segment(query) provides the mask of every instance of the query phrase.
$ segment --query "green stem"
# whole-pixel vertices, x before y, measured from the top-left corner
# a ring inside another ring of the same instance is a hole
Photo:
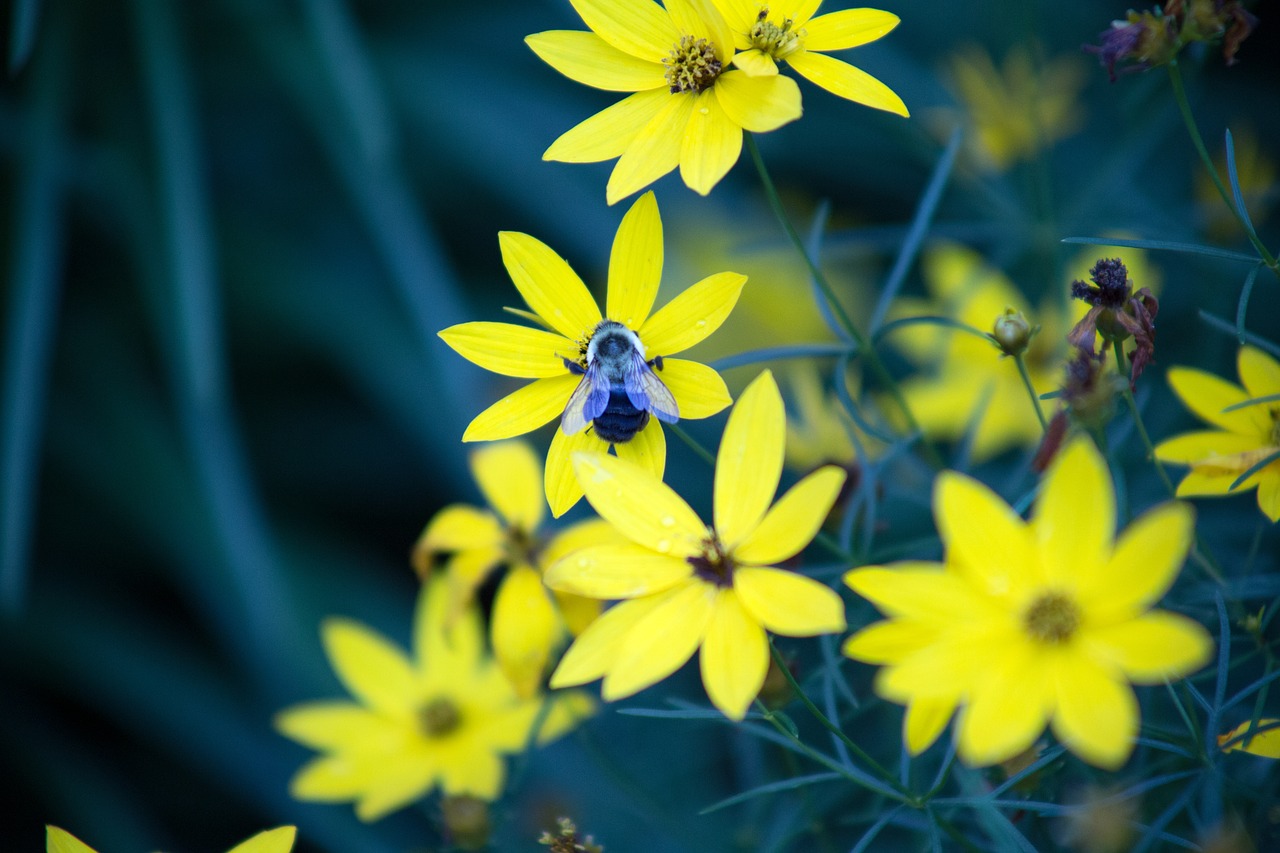
[[[1176,490],[1161,461],[1156,455],[1154,446],[1146,429],[1128,380],[1124,378],[1126,373],[1122,342],[1118,340],[1112,342],[1112,346],[1117,368],[1123,381],[1122,394],[1144,447],[1148,458],[1152,463],[1168,493],[1172,497],[1176,497]],[[1194,534],[1194,545],[1191,556],[1217,584],[1223,585],[1225,581],[1216,560],[1204,545],[1198,533]]]
[[[1233,216],[1243,229],[1266,266],[1280,278],[1280,266],[1275,258],[1261,241],[1236,207],[1234,200],[1221,179],[1195,122],[1176,58],[1168,63],[1169,74],[1175,96],[1184,124],[1199,155],[1214,185]]]
[[[686,432],[683,428],[676,424],[668,424],[665,429],[669,430],[679,438],[688,446],[705,462],[714,469],[716,462],[715,456],[699,442]]]
[[[792,689],[814,718],[833,734],[860,760],[875,772],[881,779],[908,799],[903,801],[914,802],[914,795],[902,786],[897,777],[878,763],[853,741],[813,703],[801,687],[776,648],[771,635],[768,639],[771,656],[775,664],[783,674]]]
[[[941,457],[923,432],[904,397],[898,384],[890,374],[874,349],[852,322],[815,259],[811,257],[801,237],[787,213],[751,132],[744,132],[745,142],[761,180],[763,189],[775,216],[800,255],[840,326],[855,344],[876,377],[888,391],[912,433],[916,435],[931,465],[936,469],[944,467]]]
[[[1032,383],[1023,358],[1021,354],[1015,354],[1013,357],[1038,419],[1043,431],[1047,432],[1048,425],[1040,404],[1039,398]]]

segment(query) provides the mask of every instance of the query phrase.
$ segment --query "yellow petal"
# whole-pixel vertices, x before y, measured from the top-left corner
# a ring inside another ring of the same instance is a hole
[[[727,65],[733,55],[734,45],[733,34],[712,0],[664,0],[664,4],[680,32],[701,39],[706,39],[713,49],[716,57],[723,65]]]
[[[945,728],[956,710],[957,702],[952,699],[919,699],[908,704],[904,720],[903,737],[909,753],[914,756],[920,755],[933,744]]]
[[[683,291],[650,317],[640,329],[639,334],[649,357],[673,355],[691,347],[703,340],[719,328],[735,306],[747,280],[746,276],[731,272],[720,272],[707,277]]]
[[[546,507],[542,485],[542,464],[529,444],[523,441],[492,442],[472,452],[470,458],[473,476],[489,504],[499,513],[509,526],[527,534],[535,532],[544,518]]]
[[[599,599],[625,599],[661,592],[692,576],[692,565],[685,560],[659,554],[645,547],[629,543],[596,546],[578,550],[548,567],[545,573],[545,583],[556,590]]]
[[[890,112],[905,117],[909,116],[909,111],[899,96],[884,83],[862,70],[824,54],[807,51],[800,51],[788,57],[788,62],[796,72],[818,86],[840,97],[874,108]]]
[[[637,622],[620,649],[603,682],[602,697],[608,702],[629,696],[664,679],[688,661],[703,639],[716,597],[716,587],[694,579],[670,590],[652,610]]]
[[[551,650],[560,641],[562,630],[558,614],[538,572],[527,566],[518,566],[509,571],[499,587],[494,602],[490,629],[492,648],[500,666],[518,695],[526,699],[534,697],[538,692]]]
[[[610,176],[606,189],[607,203],[613,204],[650,184],[673,170],[679,163],[681,143],[695,100],[689,95],[674,95],[663,91],[664,102],[650,121],[640,129],[619,159]]]
[[[1273,523],[1280,519],[1280,464],[1273,463],[1264,470],[1258,481],[1257,499],[1260,510]]]
[[[700,653],[700,666],[703,683],[711,702],[728,717],[735,720],[742,720],[764,682],[769,658],[766,636],[759,624],[747,613],[732,589],[719,589]]]
[[[556,591],[555,596],[561,616],[570,634],[575,637],[583,633],[602,613],[603,603],[599,600]]]
[[[924,562],[902,562],[889,567],[867,566],[845,573],[844,580],[851,589],[874,604],[886,615],[908,617],[926,622],[951,623],[966,614],[978,619],[991,617],[994,605],[954,572],[945,571],[941,564]]]
[[[1172,367],[1168,372],[1169,384],[1184,404],[1201,419],[1228,431],[1243,435],[1265,436],[1269,432],[1270,422],[1265,406],[1252,406],[1228,412],[1222,410],[1249,399],[1249,395],[1244,389],[1214,375],[1200,370],[1182,367]]]
[[[1211,466],[1194,468],[1186,474],[1176,489],[1176,496],[1180,498],[1193,497],[1209,497],[1224,496],[1248,491],[1258,484],[1258,474],[1253,475],[1237,486],[1233,487],[1243,471],[1220,467],[1216,463]]]
[[[336,674],[353,696],[364,704],[392,716],[402,716],[409,712],[415,699],[416,677],[413,669],[403,652],[380,634],[354,621],[341,618],[328,618],[322,624],[322,636],[327,654]]]
[[[574,341],[583,339],[601,320],[599,309],[582,281],[563,259],[541,241],[520,232],[499,232],[499,241],[504,264],[513,282],[531,309],[557,331]]]
[[[732,403],[726,384],[714,369],[701,363],[680,359],[664,359],[663,370],[658,374],[676,399],[681,419],[699,419],[711,416],[721,411]]]
[[[524,41],[544,61],[570,79],[602,90],[629,92],[643,91],[666,86],[665,69],[659,62],[642,59],[617,49],[592,32],[570,31],[548,31],[527,36]]]
[[[1026,643],[1014,643],[995,658],[985,661],[987,673],[981,684],[974,688],[967,705],[962,707],[957,722],[957,752],[962,761],[971,766],[986,766],[1004,761],[1026,750],[1042,732],[1051,708],[1044,681],[1046,675],[1037,668],[1038,660]]]
[[[802,113],[801,93],[794,80],[782,75],[751,77],[739,69],[720,74],[713,88],[721,106],[731,121],[750,132],[768,132],[799,118]]]
[[[733,65],[751,77],[764,77],[778,74],[778,67],[772,56],[756,48],[752,48],[747,50],[736,53],[733,59]]]
[[[748,42],[745,38],[746,34],[756,22],[760,4],[754,0],[712,0],[715,6],[725,20],[728,27],[734,32],[736,45],[741,49],[745,49]]]
[[[305,746],[322,751],[356,750],[382,752],[394,747],[403,736],[403,724],[359,705],[344,701],[319,701],[300,704],[281,711],[274,718],[274,727],[283,735]]]
[[[584,692],[575,690],[561,692],[549,697],[552,707],[538,733],[537,744],[542,745],[552,742],[577,727],[580,723],[596,713],[598,704]]]
[[[379,773],[372,756],[344,752],[329,756],[323,756],[306,763],[292,778],[289,785],[289,793],[295,800],[322,802],[340,802],[359,798]],[[386,756],[376,756],[382,760]]]
[[[1094,572],[1100,569],[1109,557],[1115,530],[1115,504],[1112,480],[1104,459],[1087,435],[1072,440],[1057,454],[1044,478],[1031,523],[1038,542],[1046,582],[1069,589],[1082,572]]]
[[[1221,460],[1224,473],[1232,460],[1224,457],[1237,457],[1266,447],[1261,438],[1253,435],[1244,435],[1218,430],[1205,430],[1184,433],[1161,442],[1155,448],[1155,455],[1159,460],[1187,465],[1202,463],[1209,467],[1215,467],[1215,460]],[[1248,468],[1246,466],[1236,471],[1231,480]]]
[[[1088,619],[1100,626],[1144,612],[1171,587],[1188,553],[1194,530],[1194,512],[1187,503],[1169,502],[1149,510],[1129,525],[1119,538],[1112,558],[1100,572],[1080,580],[1079,595]]]
[[[600,678],[609,670],[636,624],[671,594],[668,592],[622,602],[606,611],[580,634],[566,652],[550,679],[550,687],[559,688],[581,684]]]
[[[737,162],[742,146],[742,128],[727,117],[713,90],[705,90],[696,96],[684,134],[679,157],[681,176],[687,186],[702,195],[706,196]]]
[[[97,853],[70,833],[56,826],[46,825],[46,853]]]
[[[1245,389],[1250,397],[1260,397],[1280,393],[1280,362],[1258,348],[1246,346],[1239,351],[1237,362],[1238,372]],[[1263,412],[1267,411],[1267,404],[1258,404]]]
[[[613,526],[603,519],[594,518],[576,523],[562,530],[550,539],[541,551],[540,558],[544,567],[549,565],[580,549],[605,544],[621,544],[627,541]]]
[[[1087,762],[1109,770],[1119,769],[1131,754],[1138,734],[1139,712],[1137,701],[1130,686],[1080,655],[1063,654],[1052,669],[1055,680],[1057,707],[1052,720],[1053,731],[1060,741]]]
[[[501,546],[506,539],[501,524],[495,514],[487,510],[465,504],[454,504],[443,508],[430,520],[414,546],[412,562],[420,577],[426,577],[436,556],[442,553],[469,550],[489,550]]]
[[[745,608],[765,628],[775,633],[788,636],[813,636],[845,630],[846,626],[843,601],[832,589],[814,580],[786,570],[768,567],[739,567],[733,574],[733,587]]]
[[[499,440],[524,434],[538,428],[561,415],[580,377],[565,373],[564,375],[536,380],[499,400],[474,418],[465,431],[462,438],[463,442]]]
[[[638,2],[623,0],[571,0],[572,5],[589,28],[611,45],[631,55],[653,62],[661,62],[680,38],[680,32],[664,9],[649,0]]]
[[[613,445],[615,452],[619,458],[633,463],[649,472],[657,479],[661,480],[665,471],[666,451],[666,442],[664,430],[656,418],[652,418],[635,436],[631,441]]]
[[[1253,736],[1237,741],[1251,729],[1252,721],[1246,720],[1230,731],[1218,736],[1218,745],[1225,752],[1242,751],[1258,756],[1275,759],[1280,758],[1280,720],[1273,718],[1260,718]]]
[[[558,518],[575,505],[584,493],[573,468],[572,457],[574,453],[584,451],[606,453],[609,445],[602,441],[590,430],[584,430],[573,435],[565,435],[562,430],[556,428],[548,451],[545,470],[545,495],[553,516]]]
[[[1088,627],[1081,631],[1080,643],[1089,650],[1092,657],[1123,673],[1131,681],[1142,684],[1159,684],[1190,674],[1208,662],[1213,652],[1214,644],[1207,631],[1198,623],[1186,617],[1163,611],[1155,611],[1120,623],[1096,628]]]
[[[445,580],[434,578],[421,589],[414,615],[413,651],[420,672],[425,669],[434,683],[449,683],[456,671],[469,672],[475,669],[482,653],[484,640],[478,612],[468,605],[456,612],[459,602],[450,594],[449,585],[453,578],[453,569]]]
[[[817,17],[803,25],[807,33],[804,39],[804,48],[809,51],[831,51],[852,48],[878,40],[896,27],[900,21],[899,17],[889,12],[868,8],[842,10]]]
[[[721,541],[732,550],[757,526],[772,501],[780,478],[785,449],[785,414],[780,393],[770,371],[764,370],[742,393],[728,418],[717,455],[714,492],[715,527]]]
[[[821,4],[823,0],[789,0],[789,2],[777,4],[776,12],[783,18],[791,18],[794,22],[794,28],[805,28]]]
[[[874,623],[862,629],[847,639],[842,649],[845,655],[855,660],[876,665],[888,665],[900,663],[908,656],[921,650],[937,639],[939,632],[935,625],[917,620],[909,619],[893,619]]]
[[[261,832],[232,848],[228,853],[287,853],[291,851],[296,838],[296,826],[283,826]]]
[[[502,375],[521,378],[539,378],[563,375],[566,371],[562,357],[575,356],[577,348],[574,343],[560,334],[507,323],[485,322],[469,322],[444,329],[437,334],[447,344],[465,358],[485,369]]]
[[[980,482],[961,474],[945,471],[937,477],[934,493],[934,512],[940,534],[947,548],[947,562],[984,593],[997,598],[1020,600],[1027,589],[1043,581],[1038,550],[1026,524],[1001,498]]]
[[[622,323],[632,330],[639,330],[647,318],[657,295],[663,266],[663,230],[655,194],[648,192],[638,198],[624,217],[617,231],[612,247],[609,263],[606,315],[611,319]]]
[[[557,138],[541,157],[545,160],[576,163],[595,162],[616,158],[623,154],[641,131],[671,99],[666,88],[636,93],[586,119]]]
[[[356,815],[363,822],[374,822],[422,797],[433,785],[439,775],[447,779],[446,769],[424,761],[397,761],[386,763],[373,774],[356,805]],[[473,766],[492,764],[495,758],[490,755],[478,755]],[[485,796],[481,791],[475,791],[476,796]],[[496,789],[490,796],[496,796]]]
[[[579,453],[573,459],[575,470],[588,499],[599,514],[635,543],[666,555],[682,558],[700,553],[700,543],[706,535],[706,527],[685,501],[648,471],[630,462],[603,454]]]
[[[448,603],[443,616],[444,624],[451,627],[459,617],[474,600],[475,592],[491,573],[509,558],[504,536],[504,543],[490,547],[469,549],[457,552],[449,559],[444,577],[445,585],[441,595]],[[420,574],[425,580],[428,575]]]
[[[846,472],[834,466],[827,466],[807,476],[790,489],[766,513],[760,522],[733,551],[734,559],[744,564],[769,565],[783,562],[798,554],[809,544],[820,529],[836,499],[846,478]]]

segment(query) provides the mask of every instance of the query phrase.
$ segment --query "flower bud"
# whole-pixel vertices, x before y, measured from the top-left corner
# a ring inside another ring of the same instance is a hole
[[[458,847],[465,850],[480,850],[488,844],[490,833],[489,807],[487,802],[478,798],[464,795],[446,796],[442,802],[443,823],[448,837]]]
[[[1006,307],[1005,311],[994,320],[992,337],[996,345],[1007,356],[1018,356],[1025,352],[1032,338],[1038,330],[1038,326],[1034,328],[1023,314],[1011,307]]]

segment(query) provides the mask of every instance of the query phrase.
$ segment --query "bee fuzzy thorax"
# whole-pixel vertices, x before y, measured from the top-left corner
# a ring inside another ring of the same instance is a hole
[[[662,367],[661,356],[645,361],[646,350],[638,335],[624,324],[606,318],[593,329],[585,345],[581,362],[564,361],[571,373],[582,375],[582,379],[570,397],[561,420],[562,431],[569,435],[576,434],[590,424],[599,438],[610,443],[626,443],[646,427],[652,415],[672,424],[679,418],[677,402],[653,369]]]
[[[609,366],[625,365],[627,357],[634,351],[642,361],[646,352],[645,347],[636,333],[621,323],[610,320],[604,320],[595,329],[587,346],[586,359],[588,366],[596,362],[602,355]]]

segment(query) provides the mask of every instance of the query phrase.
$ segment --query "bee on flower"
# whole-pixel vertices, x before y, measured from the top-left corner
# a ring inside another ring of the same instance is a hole
[[[533,379],[532,383],[502,399],[478,415],[465,430],[462,441],[489,441],[517,436],[560,418],[546,459],[544,487],[553,515],[559,517],[583,496],[569,459],[577,451],[615,452],[660,477],[665,469],[666,445],[660,422],[709,417],[731,402],[725,383],[716,371],[698,362],[670,357],[702,341],[720,327],[736,303],[747,277],[733,272],[721,272],[702,279],[653,312],[663,266],[663,231],[657,203],[651,191],[640,197],[624,217],[615,236],[609,265],[606,309],[603,315],[581,279],[553,250],[529,235],[510,232],[499,234],[504,265],[533,314],[518,312],[545,325],[545,330],[507,323],[473,322],[453,326],[438,333],[447,344],[473,363],[502,375]]]

